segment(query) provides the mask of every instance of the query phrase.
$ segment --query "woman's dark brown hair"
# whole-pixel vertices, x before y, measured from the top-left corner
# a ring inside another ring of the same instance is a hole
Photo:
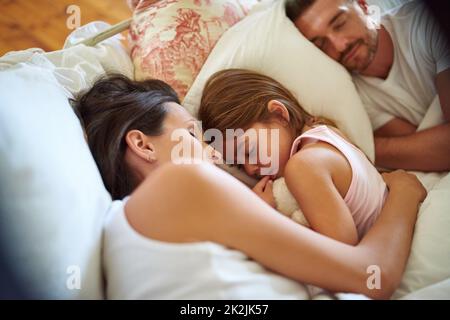
[[[162,134],[163,124],[167,112],[166,103],[172,102],[180,104],[176,92],[168,85],[160,80],[133,81],[122,75],[111,75],[96,82],[90,90],[82,94],[76,99],[71,102],[84,127],[90,149],[98,166],[106,187],[114,199],[120,199],[130,194],[140,182],[138,178],[125,162],[126,143],[125,138],[127,133],[131,130],[141,130],[145,135],[154,136]]]

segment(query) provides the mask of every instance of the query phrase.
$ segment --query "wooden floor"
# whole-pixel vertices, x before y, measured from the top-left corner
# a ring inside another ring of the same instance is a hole
[[[61,49],[68,34],[72,31],[67,26],[67,21],[71,15],[65,12],[69,5],[77,5],[80,10],[80,21],[82,25],[95,20],[101,20],[113,24],[131,17],[131,12],[127,5],[125,0],[0,0],[0,57],[9,51],[26,49],[32,47],[37,47],[49,51]]]

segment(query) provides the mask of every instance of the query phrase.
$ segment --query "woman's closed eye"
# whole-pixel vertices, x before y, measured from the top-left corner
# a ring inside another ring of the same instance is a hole
[[[195,129],[189,129],[189,132],[192,137],[197,138],[195,131]]]
[[[201,139],[201,133],[199,128],[194,123],[188,127],[189,134],[196,139],[199,140]]]

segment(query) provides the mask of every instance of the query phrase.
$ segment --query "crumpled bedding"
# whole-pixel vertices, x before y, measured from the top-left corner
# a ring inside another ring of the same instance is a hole
[[[20,63],[25,63],[39,66],[52,71],[57,80],[68,92],[68,96],[72,96],[89,87],[100,77],[106,73],[119,73],[127,76],[133,78],[134,69],[130,58],[128,52],[121,43],[121,35],[117,35],[101,43],[95,47],[88,47],[84,45],[73,46],[79,42],[110,27],[110,25],[104,22],[96,21],[98,22],[92,22],[74,31],[67,39],[62,50],[45,53],[42,49],[32,48],[26,50],[9,52],[0,58],[0,70],[15,66]]]

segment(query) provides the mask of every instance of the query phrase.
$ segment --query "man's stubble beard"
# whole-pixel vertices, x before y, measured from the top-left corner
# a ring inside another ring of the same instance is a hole
[[[363,45],[366,46],[368,51],[367,58],[364,65],[362,67],[358,68],[348,69],[348,71],[356,75],[364,73],[374,60],[376,53],[378,49],[379,41],[379,33],[376,28],[375,30],[370,30],[369,42],[365,41],[364,41]]]

